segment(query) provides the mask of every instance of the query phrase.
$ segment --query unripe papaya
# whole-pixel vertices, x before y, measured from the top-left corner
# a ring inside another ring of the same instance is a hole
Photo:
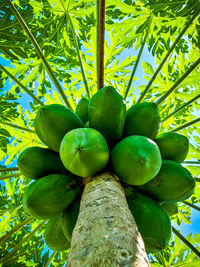
[[[111,158],[112,166],[115,172],[119,177],[121,181],[131,185],[140,185],[144,184],[155,177],[159,171],[162,163],[162,161],[159,149],[155,142],[143,136],[130,136],[125,138],[114,147],[111,153]]]
[[[106,139],[109,145],[113,146],[122,136],[125,119],[126,113],[126,108],[122,97],[114,88],[110,86],[106,86],[98,91],[91,99],[89,103],[88,111],[89,121],[90,127],[95,129],[102,133]]]
[[[161,204],[162,208],[166,211],[169,216],[170,216],[174,215],[178,213],[178,206],[177,202],[173,202],[175,203],[163,203]]]
[[[65,134],[71,130],[76,128],[85,127],[80,119],[73,111],[69,109],[64,106],[57,104],[50,104],[52,105],[47,105],[41,108],[37,114],[34,123],[36,133],[40,139],[45,144],[54,151],[59,152],[60,144]]]
[[[76,108],[75,112],[81,120],[83,123],[84,125],[88,120],[88,110],[89,100],[87,98],[83,97],[79,102]]]
[[[109,150],[105,139],[102,134],[94,129],[90,128],[78,128],[80,129],[75,129],[67,133],[64,137],[61,144],[60,149],[60,157],[65,167],[72,173],[82,177],[88,177],[94,175],[105,167],[108,161],[109,157]]]
[[[139,135],[147,137],[151,139],[154,139],[157,134],[159,130],[160,122],[161,122],[160,115],[158,107],[155,103],[151,102],[142,102],[144,103],[139,103],[134,105],[130,108],[128,110],[126,114],[126,118],[124,128],[124,136]]]
[[[70,205],[70,204],[76,197],[80,192],[80,186],[76,183],[77,177],[70,175],[56,174],[52,174],[39,179],[28,185],[24,192],[23,199],[23,204],[24,210],[33,216],[39,219],[49,219],[60,215],[61,212]]]
[[[62,229],[65,236],[69,241],[70,242],[71,242],[71,238],[73,230],[77,221],[79,212],[80,204],[81,197],[78,197],[73,201],[68,208],[64,210],[62,218]]]
[[[167,132],[169,133],[164,133],[159,135],[155,138],[155,142],[156,142],[160,150],[162,158],[165,159],[172,160],[176,162],[181,163],[186,158],[189,148],[189,142],[188,138],[183,135],[177,133],[171,132]]]
[[[37,147],[30,147],[23,151],[20,155],[17,162],[19,169],[23,175],[27,177],[27,178],[36,179],[55,173],[68,173],[62,162],[58,153],[52,150],[47,148]]]
[[[53,250],[58,251],[66,250],[70,248],[70,243],[66,238],[62,230],[61,224],[62,218],[60,217],[57,217],[50,219],[46,225],[45,226],[44,239],[48,247]]]
[[[140,193],[133,189],[127,193],[127,201],[131,212],[136,222],[139,231],[143,239],[145,246],[147,252],[154,252],[159,251],[165,248],[169,241],[171,234],[171,222],[169,217],[162,207],[155,201],[147,196]]]
[[[156,200],[162,202],[172,202],[181,201],[187,199],[193,193],[195,185],[195,181],[189,171],[178,163],[170,160],[163,160],[161,168],[158,174],[155,178],[143,185],[136,187],[140,190],[144,192]]]

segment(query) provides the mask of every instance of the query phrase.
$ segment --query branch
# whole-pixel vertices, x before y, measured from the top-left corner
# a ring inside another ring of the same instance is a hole
[[[197,209],[195,210],[200,211],[200,207],[196,206],[193,204],[187,201],[182,201],[183,203],[193,208],[193,209]]]
[[[97,86],[99,91],[104,85],[104,43],[105,25],[105,0],[97,0]]]
[[[75,46],[77,53],[80,65],[82,75],[86,91],[88,97],[90,100],[90,94],[88,84],[86,78],[84,69],[80,53],[78,44],[77,37],[75,32],[73,23],[69,14],[68,15],[68,16],[70,23],[71,28],[73,37],[74,39]]]
[[[177,128],[174,128],[176,129],[169,131],[172,132],[176,132],[181,130],[196,123],[200,121],[200,118],[199,118],[197,119],[196,119],[181,126]]]
[[[140,59],[143,51],[144,47],[145,44],[150,31],[151,24],[153,16],[151,13],[151,16],[149,18],[149,25],[141,47],[136,61],[131,75],[127,88],[125,92],[124,100],[126,100],[126,98],[130,89],[132,82],[133,79],[138,65]]]
[[[44,267],[48,267],[55,255],[56,255],[57,251],[54,251],[51,255],[51,256],[48,260]]]
[[[6,69],[0,64],[0,68],[13,80],[27,93],[40,105],[43,106],[45,105],[29,90],[18,80]]]
[[[195,101],[199,98],[200,98],[200,94],[199,94],[193,98],[189,101],[187,102],[179,108],[171,113],[162,120],[163,123],[165,121],[174,115],[177,114],[186,107]]]
[[[175,82],[173,86],[161,97],[156,102],[157,105],[159,105],[174,91],[182,82],[200,63],[200,58],[194,63],[193,64],[181,77],[177,82]]]
[[[175,47],[184,34],[188,28],[192,25],[193,21],[199,13],[199,10],[197,10],[191,19],[190,19],[181,32],[172,45],[170,49],[165,56],[158,67],[151,79],[147,85],[145,89],[139,98],[137,103],[141,102],[144,97],[153,83],[157,76],[160,71],[170,55],[173,51]]]
[[[196,182],[200,182],[200,178],[196,177],[195,180]]]
[[[3,180],[16,177],[18,177],[22,174],[19,172],[16,173],[3,176],[0,176],[0,180]]]
[[[176,236],[180,238],[180,240],[182,240],[184,244],[190,248],[198,257],[200,257],[200,253],[189,241],[172,226],[172,230]]]
[[[0,168],[0,173],[8,172],[13,171],[17,171],[20,169],[17,167],[12,167],[8,168]]]
[[[11,235],[19,230],[24,226],[26,225],[34,219],[34,217],[30,216],[32,217],[30,217],[22,222],[22,223],[13,228],[13,229],[6,234],[1,237],[0,239],[0,243],[8,239]]]
[[[36,232],[45,224],[47,220],[46,220],[42,222],[32,231],[32,232],[25,237],[24,238],[24,239],[13,248],[12,251],[11,251],[1,260],[0,261],[1,264],[7,261],[8,259],[9,261],[10,256],[16,251],[26,242],[32,237],[35,233]]]
[[[4,121],[0,121],[0,124],[3,124],[8,126],[11,127],[25,131],[33,133],[35,133],[33,130],[20,126],[9,123]]]
[[[7,0],[9,6],[13,13],[16,17],[21,26],[28,36],[36,50],[39,56],[47,70],[47,72],[54,84],[58,91],[61,95],[66,105],[71,109],[73,109],[72,108],[61,86],[59,82],[56,78],[51,67],[47,61],[42,51],[27,25],[23,19],[18,11],[12,3],[12,0]]]

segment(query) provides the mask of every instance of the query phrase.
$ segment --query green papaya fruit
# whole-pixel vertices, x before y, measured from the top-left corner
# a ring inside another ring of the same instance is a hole
[[[142,194],[133,189],[131,192],[130,188],[126,196],[129,208],[136,222],[139,231],[143,239],[145,246],[147,252],[155,252],[164,249],[167,245],[171,236],[171,222],[169,217],[162,207],[155,201],[149,197]]]
[[[122,97],[114,88],[110,86],[106,86],[98,91],[90,100],[88,108],[88,112],[90,127],[95,129],[99,131],[107,139],[108,145],[113,146],[122,136],[125,119],[126,113],[126,107],[123,101]]]
[[[84,125],[88,120],[88,110],[89,100],[87,98],[83,97],[79,102],[76,108],[75,112],[81,120],[83,123]]]
[[[62,211],[70,205],[70,204],[76,197],[81,191],[80,187],[77,183],[77,177],[70,175],[56,174],[52,174],[39,179],[28,185],[24,192],[23,199],[23,204],[24,210],[33,216],[39,219],[49,219],[53,217],[59,216]]]
[[[23,151],[20,155],[17,162],[19,169],[23,175],[27,177],[27,178],[36,179],[55,173],[68,173],[62,162],[58,153],[52,150],[47,148],[37,147],[30,147]]]
[[[189,171],[178,163],[170,160],[163,160],[161,168],[158,174],[155,178],[143,185],[136,187],[140,190],[144,192],[153,198],[158,201],[165,202],[174,202],[181,201],[186,199],[193,193],[195,185],[195,181]]]
[[[169,216],[170,216],[174,215],[178,213],[178,203],[176,202],[172,203],[161,203],[162,208],[166,211]]]
[[[171,132],[167,132],[169,133],[164,133],[159,135],[155,138],[155,142],[156,142],[160,150],[162,158],[165,159],[172,160],[176,162],[181,163],[186,158],[189,148],[189,142],[188,138],[183,135],[177,133]]]
[[[159,130],[161,119],[160,120],[160,115],[158,107],[155,103],[151,102],[142,102],[144,103],[139,103],[134,105],[130,108],[128,110],[126,114],[126,118],[124,128],[124,134],[123,134],[125,137],[133,135],[139,135],[147,137],[151,139],[154,139],[157,134]]]
[[[78,128],[80,129],[75,129],[67,133],[64,137],[61,143],[60,150],[60,157],[65,167],[72,173],[82,177],[88,177],[94,175],[105,167],[108,161],[109,157],[109,150],[105,138],[99,132],[94,129],[88,128]]]
[[[111,160],[112,166],[115,172],[119,177],[121,181],[131,185],[140,185],[144,184],[155,177],[159,171],[162,163],[162,161],[159,149],[155,142],[143,136],[130,136],[125,138],[114,147],[111,153]]]
[[[36,133],[40,139],[45,144],[54,151],[59,152],[60,144],[63,138],[66,133],[73,129],[78,128],[85,127],[80,119],[73,111],[69,109],[64,106],[57,104],[50,104],[52,105],[47,105],[41,108],[38,112],[35,119],[34,124]]]
[[[80,204],[81,197],[78,197],[71,203],[68,208],[64,210],[62,218],[62,229],[65,236],[69,241],[70,242],[71,242],[71,238],[73,230],[77,221],[79,212]]]
[[[61,226],[62,218],[60,217],[55,217],[51,219],[50,219],[46,225],[45,226],[44,239],[48,247],[53,250],[58,251],[66,250],[70,248],[70,243],[66,238],[64,234]]]

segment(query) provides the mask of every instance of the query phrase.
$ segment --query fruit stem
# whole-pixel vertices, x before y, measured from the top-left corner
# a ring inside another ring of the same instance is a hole
[[[183,203],[193,208],[193,209],[197,209],[195,210],[200,211],[200,207],[197,206],[187,201],[182,201]]]
[[[0,68],[13,80],[27,93],[36,101],[39,105],[44,106],[44,105],[32,92],[28,89],[17,79],[5,68],[0,64]]]
[[[138,103],[141,102],[144,97],[153,83],[157,76],[160,71],[166,62],[168,58],[174,49],[177,44],[184,34],[188,28],[192,25],[193,25],[193,21],[197,16],[199,14],[199,10],[197,10],[192,17],[188,22],[180,33],[178,37],[176,39],[172,45],[170,49],[165,56],[161,62],[157,69],[153,75],[151,79],[147,85],[145,89],[141,95],[138,100]]]
[[[44,221],[43,221],[29,234],[25,237],[24,237],[22,241],[15,246],[9,253],[7,253],[5,257],[1,260],[0,261],[1,264],[4,263],[9,260],[9,259],[13,253],[19,249],[22,245],[24,243],[30,239],[35,233],[36,232],[45,224],[47,220],[46,220]]]
[[[191,67],[181,76],[179,80],[176,81],[178,82],[175,82],[171,88],[161,97],[156,101],[156,104],[159,105],[175,90],[182,82],[200,63],[200,58],[194,63],[193,63]]]
[[[171,132],[176,132],[181,130],[196,123],[200,121],[200,118],[196,118],[198,119],[192,120],[192,121],[185,124],[179,127],[174,129],[175,130],[168,131]]]
[[[76,50],[79,61],[80,66],[83,79],[87,95],[90,100],[90,94],[88,85],[87,80],[86,78],[84,69],[80,53],[79,48],[77,37],[75,32],[73,23],[71,18],[69,14],[67,14],[70,24],[72,32],[73,37]],[[61,2],[62,4],[62,1],[60,0]],[[67,12],[66,9],[65,12]]]
[[[16,173],[3,176],[0,176],[0,180],[3,180],[11,178],[20,176],[22,174],[19,172]]]
[[[4,121],[0,121],[0,124],[3,124],[8,126],[11,127],[25,131],[33,133],[35,133],[33,130],[20,126],[9,123]]]
[[[30,216],[32,217],[30,217],[22,222],[22,223],[13,228],[13,229],[4,235],[0,238],[0,243],[8,239],[11,235],[19,230],[24,226],[26,225],[34,219],[34,217]]]
[[[58,91],[61,95],[66,105],[71,109],[72,109],[71,105],[68,100],[59,82],[56,78],[51,67],[47,61],[41,49],[33,35],[28,27],[28,26],[21,16],[17,9],[15,7],[12,3],[12,0],[7,0],[9,6],[13,13],[16,17],[21,26],[28,36],[31,41],[44,65],[46,68],[47,72],[54,84]]]
[[[146,34],[143,41],[138,55],[134,66],[131,75],[128,85],[125,92],[124,99],[125,101],[126,99],[131,86],[136,70],[140,59],[143,51],[144,47],[145,44],[150,31],[153,15],[152,16],[152,13],[148,19],[149,20],[148,24],[148,27],[146,33]]]
[[[54,251],[51,255],[44,267],[48,267],[55,255],[56,255],[57,251]]]
[[[182,242],[183,240],[183,243],[187,246],[199,257],[200,257],[200,253],[187,239],[181,234],[172,226],[172,230],[177,237],[179,237]]]
[[[0,173],[8,172],[12,171],[16,171],[20,169],[17,167],[11,167],[9,168],[3,168],[1,169],[0,167]]]
[[[99,91],[104,85],[104,43],[105,25],[105,0],[97,0],[97,53],[97,87]]]
[[[193,98],[189,101],[185,103],[179,108],[174,111],[164,118],[162,121],[163,122],[167,120],[174,115],[177,114],[186,107],[195,101],[199,98],[200,98],[200,94],[199,94]]]

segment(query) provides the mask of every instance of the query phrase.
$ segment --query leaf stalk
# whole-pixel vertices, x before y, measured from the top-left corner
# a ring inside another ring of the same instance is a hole
[[[32,133],[36,133],[34,131],[28,128],[27,128],[20,126],[9,123],[4,121],[0,121],[0,124],[3,124],[7,126],[15,128],[21,130],[26,131]]]
[[[200,164],[200,161],[185,161],[181,164]]]
[[[198,119],[194,119],[194,120],[183,125],[177,128],[174,128],[176,129],[169,131],[172,132],[176,132],[181,130],[194,124],[200,121],[200,118],[196,118]]]
[[[18,177],[22,174],[19,172],[16,173],[3,176],[0,176],[0,180],[3,180],[16,177]]]
[[[160,71],[166,62],[168,58],[174,49],[175,47],[186,31],[192,24],[194,20],[199,13],[199,10],[197,10],[190,20],[188,22],[180,33],[178,37],[176,39],[172,45],[170,49],[167,53],[163,59],[155,72],[146,87],[142,94],[140,96],[138,100],[138,103],[141,102],[144,97],[153,83],[157,76]]]
[[[175,82],[173,86],[161,97],[156,101],[156,104],[159,105],[175,90],[182,82],[200,63],[200,58],[194,63],[193,63],[191,67],[183,74],[179,80],[176,81],[178,82]]]
[[[90,100],[90,94],[88,85],[84,69],[80,53],[79,48],[78,42],[74,27],[72,20],[69,14],[68,13],[68,17],[70,24],[71,28],[73,37],[76,50],[79,61],[80,66],[83,79],[87,95]]]
[[[187,246],[199,257],[200,257],[200,251],[197,250],[185,237],[181,234],[172,226],[172,230],[177,237],[179,237],[182,242],[183,240],[183,243]]]
[[[104,85],[104,48],[105,30],[105,0],[97,0],[97,87],[99,91]]]
[[[134,66],[131,75],[128,85],[125,92],[124,99],[125,101],[126,99],[128,94],[132,83],[133,79],[135,75],[135,73],[137,69],[137,67],[141,57],[145,44],[150,31],[150,30],[153,16],[151,13],[151,16],[149,18],[149,23],[148,28],[146,32],[146,34],[143,41],[139,52]]]
[[[19,230],[30,222],[35,218],[31,216],[32,217],[30,217],[22,222],[22,223],[18,225],[11,230],[7,233],[1,237],[0,238],[0,243],[6,241],[11,235]]]
[[[19,243],[14,247],[12,251],[11,251],[1,260],[0,261],[1,264],[6,262],[11,256],[11,255],[21,247],[23,243],[27,242],[35,233],[36,232],[45,224],[47,220],[43,221],[29,234]]]
[[[51,262],[57,253],[57,251],[54,251],[51,255],[50,257],[46,263],[44,267],[48,267]]]
[[[195,210],[200,211],[200,207],[197,206],[187,201],[182,201],[183,203],[193,208],[193,209],[197,209]]]
[[[171,117],[175,115],[176,114],[177,114],[186,107],[197,100],[198,99],[200,98],[200,94],[199,94],[193,98],[189,101],[184,104],[179,108],[171,113],[162,120],[162,122],[166,121],[167,120]]]
[[[0,68],[13,80],[27,93],[40,105],[43,106],[45,105],[38,99],[40,98],[38,98],[29,90],[17,79],[5,68],[0,64]]]
[[[41,49],[33,35],[25,22],[18,11],[12,3],[12,0],[7,0],[8,2],[8,4],[13,13],[16,17],[21,26],[28,36],[36,50],[45,67],[46,67],[47,72],[54,84],[58,91],[61,95],[66,105],[71,109],[72,109],[71,105],[68,100],[59,82],[56,78],[51,67],[47,61]]]
[[[0,173],[8,172],[13,171],[17,171],[20,169],[17,167],[12,167],[8,168],[0,168]]]

